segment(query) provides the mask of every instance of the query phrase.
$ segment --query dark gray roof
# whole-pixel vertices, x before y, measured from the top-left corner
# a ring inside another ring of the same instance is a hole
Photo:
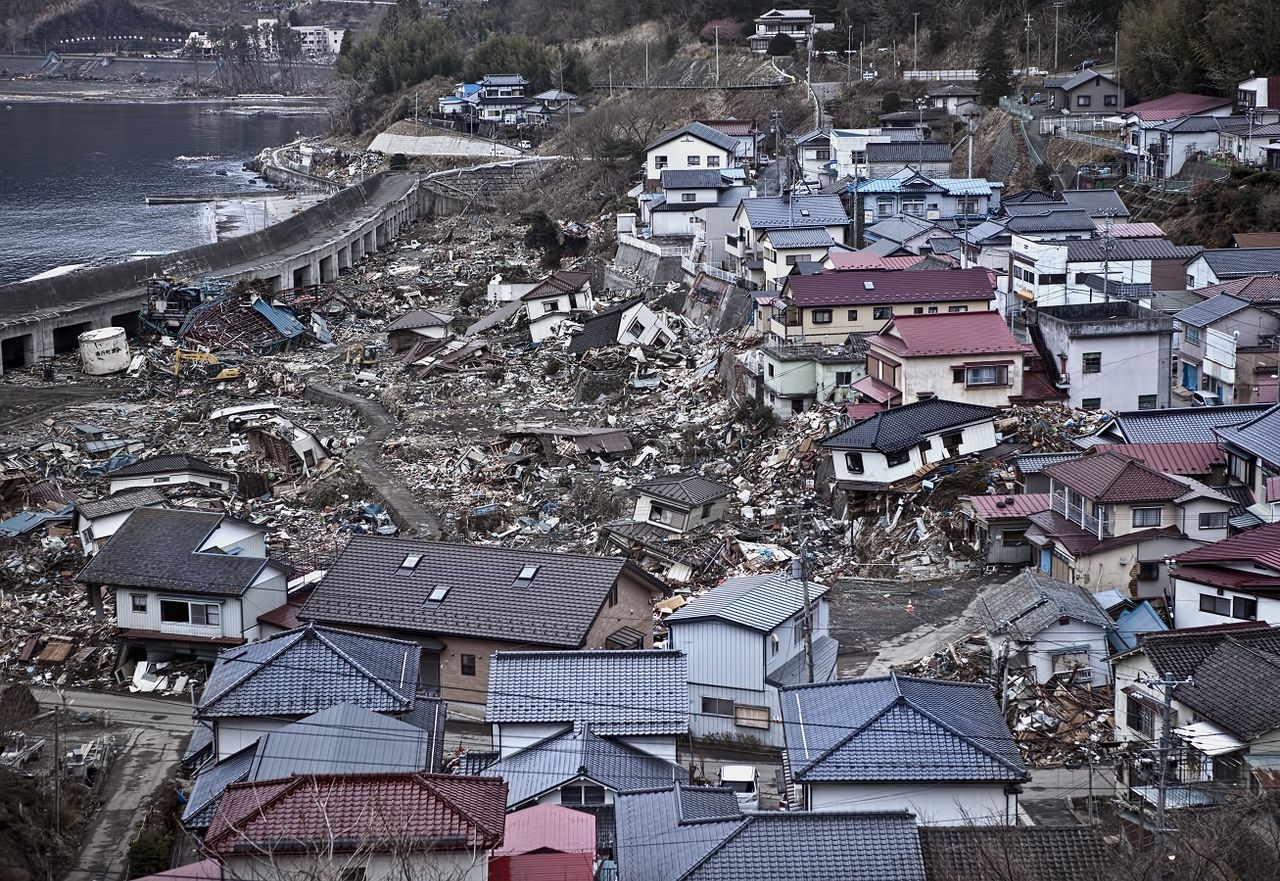
[[[1251,306],[1250,302],[1225,294],[1219,294],[1188,307],[1173,315],[1174,320],[1193,327],[1202,328]]]
[[[1274,466],[1280,465],[1280,405],[1276,405],[1246,422],[1236,425],[1218,429],[1216,434],[1224,441],[1249,452]]]
[[[339,555],[300,613],[301,618],[332,623],[361,625],[403,631],[478,637],[529,645],[575,648],[581,646],[615,584],[624,574],[660,593],[664,585],[630,560],[525,549],[431,542],[401,538],[354,536]],[[517,583],[521,572],[528,567],[538,567],[529,584]],[[431,602],[430,595],[438,588],[449,588],[443,599]],[[407,571],[402,564],[418,556],[418,565]]]
[[[850,222],[839,196],[831,195],[797,196],[786,202],[779,196],[766,196],[743,199],[742,205],[752,228],[758,231],[763,229],[838,226],[846,225]]]
[[[1261,645],[1248,645],[1233,638],[1225,640],[1195,668],[1191,684],[1179,686],[1175,691],[1176,699],[1192,708],[1197,718],[1209,720],[1242,740],[1251,740],[1280,728],[1280,655],[1268,650]]]
[[[922,234],[939,228],[937,223],[909,215],[901,214],[881,220],[865,229],[864,233],[881,240],[888,239],[898,243],[902,243]]]
[[[1218,407],[1185,408],[1139,411],[1126,411],[1117,413],[1113,422],[1114,430],[1127,442],[1133,444],[1177,443],[1216,443],[1218,439],[1215,429],[1245,422],[1265,412],[1270,405],[1237,405]]]
[[[1221,127],[1219,117],[1204,115],[1194,115],[1168,120],[1152,126],[1151,129],[1174,133],[1201,133],[1219,131]]]
[[[508,785],[508,808],[515,808],[581,777],[585,777],[615,792],[619,792],[663,786],[688,780],[688,772],[681,766],[652,756],[613,738],[598,735],[587,726],[579,725],[519,750],[485,768],[484,776],[501,776]]]
[[[1130,212],[1118,193],[1110,188],[1109,189],[1065,190],[1061,193],[1062,199],[1074,209],[1086,211],[1091,217],[1099,218],[1112,217],[1124,218],[1129,216]]]
[[[1056,80],[1051,87],[1048,78],[1046,78],[1045,86],[1064,90],[1071,91],[1091,81],[1095,78],[1099,78],[1115,84],[1115,80],[1093,68],[1086,68],[1069,77],[1061,78],[1052,78]]]
[[[1072,452],[1038,453],[1027,453],[1014,456],[1012,460],[1018,470],[1025,475],[1040,473],[1047,466],[1076,459],[1083,455],[1083,450]]]
[[[453,317],[449,314],[432,310],[416,309],[408,312],[395,319],[384,330],[389,332],[429,327],[448,326]]]
[[[729,152],[734,152],[738,146],[737,139],[699,122],[695,121],[672,131],[662,134],[645,148],[646,152],[687,134],[691,135]]]
[[[402,721],[350,703],[341,703],[263,735],[255,753],[248,780],[266,780],[287,777],[292,774],[387,773],[398,771],[440,771],[442,742],[437,740],[434,731],[426,731]]]
[[[1271,275],[1280,272],[1280,248],[1225,248],[1203,250],[1203,257],[1219,281],[1255,275]]]
[[[567,652],[498,652],[491,655],[486,721],[496,723],[580,722],[589,724],[597,734],[612,735],[684,734],[689,728],[689,694],[685,654],[677,651],[622,651],[600,650]]]
[[[978,244],[995,241],[1002,238],[1009,239],[1009,231],[1003,222],[985,220],[970,229],[959,232],[961,238],[971,243]]]
[[[231,479],[233,475],[229,472],[219,468],[200,458],[186,453],[179,454],[161,454],[124,467],[111,473],[111,477],[123,477],[146,476],[178,472],[190,472]]]
[[[953,148],[947,143],[931,141],[912,142],[868,143],[866,147],[866,158],[868,163],[902,163],[907,166],[922,163],[950,163]]]
[[[707,479],[697,475],[683,474],[675,474],[662,476],[637,484],[635,488],[644,494],[676,502],[690,507],[702,505],[731,495],[735,492],[732,486]]]
[[[719,169],[663,169],[661,173],[661,183],[664,188],[673,189],[717,189],[727,185]]]
[[[1022,212],[1008,218],[1004,224],[1005,228],[1014,233],[1041,232],[1090,231],[1096,229],[1090,215],[1086,211],[1062,208],[1040,212]]]
[[[76,507],[77,514],[82,518],[93,519],[127,511],[140,507],[164,504],[166,498],[159,490],[152,487],[143,487],[122,491],[97,501],[78,503]]]
[[[1074,240],[1067,242],[1068,262],[1101,262],[1105,260],[1147,260],[1151,259],[1188,261],[1200,255],[1203,249],[1197,245],[1180,246],[1163,239],[1112,239],[1109,244],[1102,239]]]
[[[1003,584],[989,589],[980,596],[979,611],[989,632],[993,634],[1009,634],[1019,640],[1032,640],[1045,629],[1065,617],[1106,630],[1113,623],[1090,592],[1080,586],[1060,581],[1028,568]]]
[[[818,878],[838,878],[847,881],[924,881],[925,875],[915,818],[904,812],[829,813],[787,812],[704,816],[699,808],[715,791],[691,787],[672,787],[620,796],[616,802],[619,875],[629,881],[740,881],[744,878],[766,878],[772,881],[807,881]],[[727,800],[718,800],[727,809]]]
[[[579,354],[598,348],[616,345],[624,313],[643,298],[633,298],[612,306],[584,321],[582,329],[570,340],[567,350],[571,353]]]
[[[1099,827],[1016,826],[1012,827],[959,825],[950,827],[926,826],[918,829],[927,876],[938,881],[1007,881],[1012,866],[1018,877],[1038,881],[1079,881],[1116,877],[1116,852],[1108,847]]]
[[[829,248],[836,242],[824,228],[813,229],[777,229],[766,231],[767,240],[773,247],[782,249],[791,248]]]
[[[769,575],[738,576],[729,578],[703,595],[693,599],[668,618],[670,624],[702,619],[718,619],[766,633],[804,610],[804,583],[781,573]],[[809,594],[811,602],[815,601],[830,589],[810,581]]]
[[[216,513],[156,508],[137,508],[108,542],[81,572],[76,580],[91,584],[158,589],[182,593],[239,596],[253,584],[266,565],[274,565],[267,559],[212,552],[198,552],[199,548],[216,528],[224,515]]]
[[[731,789],[706,786],[676,786],[675,790],[678,800],[678,811],[679,819],[685,822],[695,822],[713,820],[740,820],[744,816],[736,796]]]
[[[992,690],[988,685],[891,676],[881,678],[839,681],[784,689],[780,694],[786,744],[784,765],[795,782],[829,781],[885,782],[890,781],[1022,781],[1028,776]]]
[[[822,445],[829,449],[874,450],[891,453],[907,449],[919,443],[923,437],[951,428],[994,417],[1000,411],[996,408],[934,398],[916,402],[882,411],[823,440]]]
[[[308,625],[220,653],[198,703],[197,714],[202,719],[249,716],[305,716],[346,702],[378,712],[405,713],[413,708],[421,650],[416,643],[324,627]]]
[[[820,635],[812,638],[812,645],[814,680],[819,682],[833,680],[839,652],[839,642],[830,636]],[[777,688],[804,684],[808,682],[808,659],[804,652],[798,652],[783,664],[767,674],[766,681]]]
[[[248,780],[258,745],[256,742],[218,763],[202,770],[194,782],[181,818],[182,824],[189,829],[207,829],[212,820],[220,798],[227,786]]]

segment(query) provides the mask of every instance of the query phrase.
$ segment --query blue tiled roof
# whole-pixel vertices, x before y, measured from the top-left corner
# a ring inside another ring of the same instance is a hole
[[[781,228],[803,228],[847,225],[850,221],[838,195],[815,195],[811,196],[793,196],[789,202],[778,196],[755,197],[744,199],[741,204],[753,229],[757,230]]]
[[[1136,648],[1140,634],[1165,631],[1169,629],[1149,602],[1143,601],[1135,607],[1124,611],[1117,617],[1113,630],[1108,633],[1108,640],[1112,652],[1116,653]]]
[[[1236,425],[1217,429],[1216,433],[1222,440],[1248,452],[1273,465],[1280,465],[1280,405],[1276,405],[1246,422]]]
[[[197,778],[190,793],[181,821],[188,829],[204,829],[208,827],[216,810],[219,799],[229,785],[247,780],[257,747],[256,743],[202,771]]]
[[[1265,412],[1268,405],[1237,405],[1214,407],[1195,407],[1140,411],[1128,411],[1117,413],[1114,422],[1115,429],[1128,444],[1180,443],[1218,443],[1216,429],[1243,423]]]
[[[1174,320],[1198,328],[1202,328],[1219,320],[1249,307],[1250,302],[1225,294],[1219,294],[1181,310],[1173,316]]]

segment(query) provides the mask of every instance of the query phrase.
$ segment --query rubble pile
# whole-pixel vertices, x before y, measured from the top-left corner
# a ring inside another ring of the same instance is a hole
[[[1095,757],[1112,737],[1114,710],[1111,686],[1096,687],[1058,681],[1043,685],[1037,684],[1031,675],[1023,674],[1010,678],[1006,688],[1008,719],[1026,763],[1033,767],[1051,767]]]

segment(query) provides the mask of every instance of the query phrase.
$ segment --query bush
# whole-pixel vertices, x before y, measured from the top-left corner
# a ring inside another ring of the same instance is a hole
[[[173,836],[168,832],[158,829],[146,829],[139,834],[130,845],[127,855],[126,880],[152,875],[170,869],[170,855],[173,843]]]
[[[790,35],[783,33],[777,33],[770,41],[767,47],[767,54],[776,57],[791,55],[797,48],[796,42]]]

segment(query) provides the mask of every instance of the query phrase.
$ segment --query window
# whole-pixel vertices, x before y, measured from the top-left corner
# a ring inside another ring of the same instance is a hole
[[[938,306],[929,306],[927,309],[928,314],[936,314],[940,311]]]
[[[701,710],[704,715],[727,716],[734,716],[734,702],[729,699],[713,698],[704,696],[701,701]]]
[[[1156,507],[1149,507],[1147,508],[1134,508],[1132,511],[1132,524],[1135,528],[1142,527],[1156,527],[1160,526],[1162,518],[1162,508]]]
[[[1138,399],[1138,410],[1153,410],[1157,409],[1157,403],[1158,399],[1156,395],[1140,395]]]
[[[477,660],[476,655],[463,653],[460,657],[460,671],[463,676],[476,676]]]
[[[1257,616],[1257,600],[1251,597],[1234,597],[1233,604],[1232,617],[1240,619],[1251,620],[1256,620]]]
[[[655,168],[660,169],[666,168],[668,165],[668,157],[665,155],[655,156]]]
[[[166,483],[170,480],[168,476],[162,476],[153,478],[153,483],[158,484]]]
[[[775,373],[775,364],[767,364],[767,377],[774,377]]]
[[[550,301],[543,304],[544,314],[548,314],[555,313],[558,309],[558,301]]]
[[[706,519],[710,517],[713,511],[714,503],[708,503],[702,505],[701,518]]]
[[[603,787],[586,783],[567,786],[560,791],[562,805],[575,806],[601,805],[605,804],[605,791]]]
[[[1091,105],[1091,96],[1087,95],[1078,95],[1076,98],[1076,103],[1078,107],[1087,107]]]
[[[1067,277],[1065,273],[1059,274],[1044,274],[1040,276],[1040,284],[1052,285],[1061,284],[1066,284]]]
[[[860,474],[864,473],[864,467],[862,454],[857,452],[846,452],[845,457],[846,469],[853,474]]]
[[[916,306],[918,307],[913,307],[913,314],[919,315],[924,313],[924,307],[920,306]]]
[[[902,200],[902,209],[905,214],[915,216],[923,216],[925,209],[924,197],[904,197]]]
[[[606,605],[609,607],[613,607],[617,605],[618,601],[618,587],[616,581],[610,588],[606,598]]]
[[[831,160],[831,153],[830,149],[817,149],[815,152],[815,160],[825,162]]]
[[[1186,338],[1187,342],[1198,344],[1201,339],[1200,328],[1187,326],[1185,329]]]
[[[1081,402],[1081,408],[1088,410],[1096,410],[1101,409],[1100,398],[1096,397],[1091,398],[1084,398]]]
[[[970,196],[958,197],[955,202],[956,206],[956,213],[963,215],[971,215],[979,213],[979,201],[977,197]]]
[[[708,168],[718,168],[721,164],[721,157],[714,155],[708,155],[706,164]]]
[[[1228,514],[1224,512],[1216,512],[1212,513],[1199,513],[1198,524],[1198,529],[1222,529],[1228,527]]]
[[[695,202],[697,198],[696,193],[681,193],[681,200],[684,202]]]
[[[701,163],[701,157],[699,156],[691,155],[687,157],[687,165],[690,167],[699,167]]]
[[[873,320],[889,320],[892,316],[892,307],[886,306],[880,306],[876,307],[873,307]]]
[[[966,371],[964,367],[960,367],[958,368],[953,368],[953,383],[965,383]]]
[[[512,585],[515,588],[526,588],[530,586],[536,575],[539,570],[538,565],[525,565],[521,569],[514,581]]]
[[[735,726],[762,729],[768,729],[770,725],[769,708],[760,706],[740,705],[735,708]]]
[[[134,613],[146,613],[148,608],[148,594],[131,594],[131,608]]]
[[[1156,581],[1159,577],[1159,562],[1140,562],[1139,566],[1138,581]]]
[[[856,165],[866,164],[866,151],[859,151],[855,150],[850,152],[850,163]]]
[[[856,322],[858,319],[858,310],[854,309],[849,309],[851,310],[847,310],[847,321],[852,322]]]
[[[906,464],[909,460],[909,451],[904,450],[900,452],[886,454],[886,464],[891,467]]]
[[[989,365],[987,366],[971,367],[967,368],[966,382],[967,386],[996,386],[1008,384],[1008,365]]]
[[[1199,608],[1202,612],[1229,617],[1231,616],[1232,607],[1231,598],[1212,595],[1210,594],[1200,594]]]
[[[828,309],[814,310],[811,313],[813,324],[832,324],[833,316],[832,310]]]
[[[835,374],[835,385],[838,387],[847,387],[852,385],[852,371],[837,371]]]
[[[1152,709],[1148,707],[1130,694],[1126,699],[1126,726],[1132,730],[1139,732],[1145,737],[1153,738],[1155,730],[1155,715]]]
[[[223,483],[216,481],[209,481],[207,486],[211,489],[221,491],[224,487]]]
[[[968,311],[967,305],[954,305],[948,307],[948,313],[964,313]]]
[[[1101,352],[1092,352],[1082,354],[1082,372],[1085,374],[1096,374],[1101,372]]]
[[[956,450],[963,444],[963,431],[950,432],[942,434],[941,438],[943,446],[949,450]]]
[[[220,622],[220,606],[215,604],[189,603],[185,601],[169,600],[161,600],[160,606],[161,616],[161,621],[167,623],[188,623],[194,625],[200,625],[217,626]]]
[[[436,584],[431,590],[427,598],[427,602],[437,603],[442,602],[444,598],[448,595],[449,589],[448,585],[440,585]]]
[[[639,320],[635,320],[628,329],[628,333],[637,338],[643,338],[648,328]]]
[[[1104,106],[1107,107],[1114,107],[1118,106],[1118,95],[1113,94],[1103,96]]]
[[[1004,529],[1001,535],[1001,542],[1004,547],[1019,547],[1026,546],[1027,542],[1025,538],[1025,530],[1019,529]]]
[[[650,511],[649,520],[666,524],[670,524],[672,519],[672,512],[657,505],[653,504]]]
[[[877,214],[881,217],[889,217],[893,215],[895,210],[895,203],[893,197],[879,197],[877,200]]]
[[[770,651],[772,656],[776,656],[780,649],[780,637],[775,633],[770,635]]]

